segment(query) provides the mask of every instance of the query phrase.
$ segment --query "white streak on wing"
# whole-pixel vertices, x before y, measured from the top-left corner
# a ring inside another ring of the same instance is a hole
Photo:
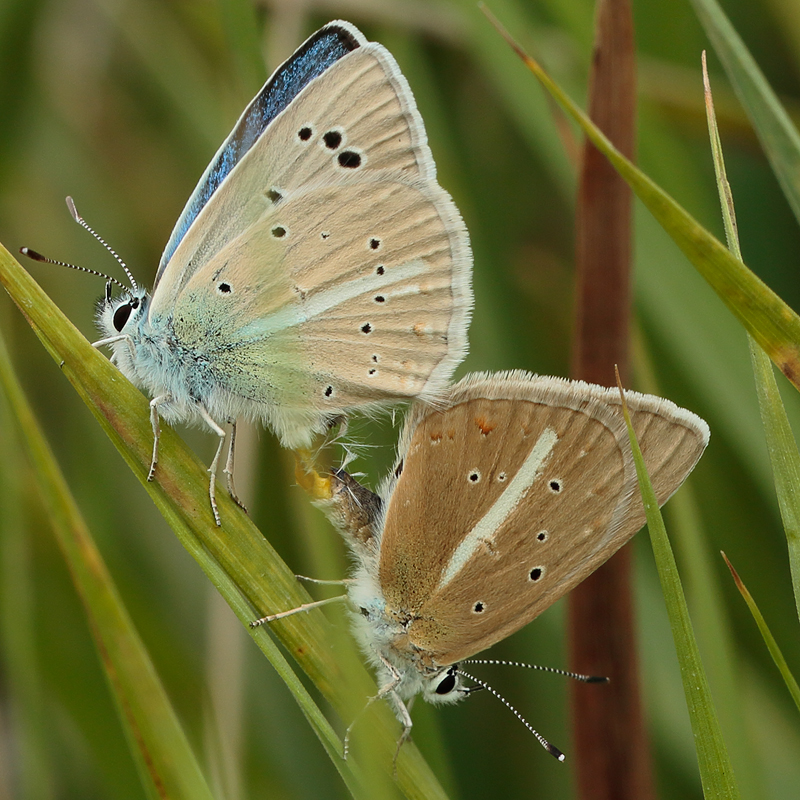
[[[393,291],[390,296],[390,299],[395,299],[404,296],[409,295],[420,294],[421,289],[419,284],[410,284]]]
[[[530,488],[553,449],[558,439],[556,432],[548,427],[542,433],[519,470],[498,499],[461,542],[454,552],[439,584],[438,589],[442,589],[456,576],[483,542],[492,540],[497,530],[514,510]]]
[[[350,280],[318,293],[312,293],[302,304],[284,307],[245,326],[239,332],[239,336],[242,341],[262,339],[279,332],[301,324],[357,297],[377,291],[418,276],[426,271],[427,266],[420,258],[408,263],[389,269],[382,275],[374,274]]]

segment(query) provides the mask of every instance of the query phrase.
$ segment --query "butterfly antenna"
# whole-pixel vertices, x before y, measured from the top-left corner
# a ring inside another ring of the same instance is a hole
[[[585,683],[609,683],[609,677],[593,676],[576,673],[556,668],[530,664],[521,662],[501,660],[485,659],[469,659],[461,662],[467,664],[492,665],[514,666],[556,674],[570,678]]]
[[[69,195],[66,199],[67,206],[74,220],[92,235],[95,239],[101,243],[114,258],[122,268],[128,279],[134,292],[138,291],[138,286],[132,274],[126,264],[116,252],[95,230],[88,225],[78,212],[72,198]]]
[[[115,284],[125,291],[129,288],[116,279],[102,272],[63,261],[51,259],[27,247],[22,247],[19,251],[21,254],[35,261],[45,263],[62,266],[80,271],[104,278],[109,283]]]
[[[464,677],[475,682],[479,686],[488,691],[507,707],[537,739],[544,749],[559,761],[561,762],[565,761],[565,755],[557,748],[549,742],[529,724],[525,718],[504,698],[495,690],[485,682],[478,679],[459,668],[456,672]]]

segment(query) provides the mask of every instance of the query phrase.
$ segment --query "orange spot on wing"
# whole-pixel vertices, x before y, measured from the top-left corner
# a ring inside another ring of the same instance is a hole
[[[418,323],[413,326],[413,331],[419,338],[423,338],[430,333],[428,326],[424,323]]]
[[[496,426],[495,424],[491,423],[484,416],[475,417],[475,422],[484,436],[487,436]]]
[[[430,436],[431,441],[434,442],[439,442],[443,438],[441,432],[436,432],[438,433],[432,433]]]

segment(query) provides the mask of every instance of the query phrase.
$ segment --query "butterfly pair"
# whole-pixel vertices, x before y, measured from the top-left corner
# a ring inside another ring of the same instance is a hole
[[[416,399],[402,432],[397,465],[375,496],[341,470],[332,476],[333,495],[323,503],[358,559],[349,595],[355,610],[355,631],[407,733],[411,724],[406,702],[418,693],[433,702],[452,702],[468,692],[457,664],[521,628],[610,557],[645,522],[617,391],[519,372],[470,376],[448,389],[448,381],[465,354],[471,306],[471,257],[466,229],[451,199],[439,186],[421,119],[407,84],[391,54],[347,23],[333,22],[313,35],[266,83],[215,156],[182,213],[162,257],[152,295],[134,285],[115,299],[109,291],[98,320],[121,371],[150,393],[154,443],[151,478],[157,462],[158,419],[204,423],[221,438],[211,467],[210,502],[218,525],[213,481],[224,444],[224,424],[242,416],[265,421],[287,447],[305,448],[339,418],[401,400]],[[702,420],[662,399],[630,393],[627,399],[659,502],[665,502],[690,472],[708,441],[708,429]],[[233,471],[233,428],[226,472]]]

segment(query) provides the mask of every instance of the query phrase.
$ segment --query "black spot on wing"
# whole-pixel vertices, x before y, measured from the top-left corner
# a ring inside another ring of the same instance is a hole
[[[544,567],[538,566],[533,568],[529,571],[528,578],[532,582],[538,582],[542,577],[544,573]]]
[[[362,163],[362,155],[353,150],[344,150],[337,157],[338,162],[341,167],[351,169],[356,169],[360,167]]]
[[[325,145],[328,149],[335,150],[342,144],[342,135],[340,131],[336,130],[332,130],[326,132],[322,137]]]

